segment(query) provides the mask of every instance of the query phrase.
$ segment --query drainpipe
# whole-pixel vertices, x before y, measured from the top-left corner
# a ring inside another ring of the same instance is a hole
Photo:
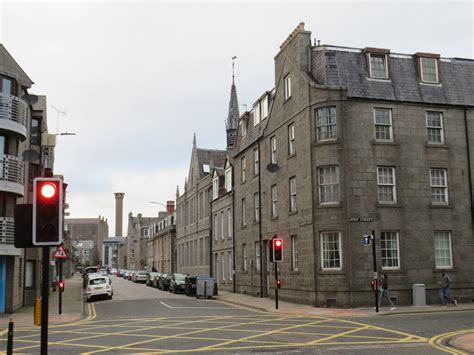
[[[209,213],[210,225],[209,229],[210,233],[209,234],[209,276],[213,278],[213,250],[212,246],[213,242],[213,216],[212,209],[213,199],[211,199],[209,205]],[[219,280],[215,280],[216,282]],[[213,198],[213,196],[210,197]]]
[[[471,210],[471,227],[474,228],[474,209],[473,188],[472,184],[471,163],[470,151],[469,134],[467,115],[467,107],[464,107],[464,116],[465,132],[466,138],[467,160],[468,169],[469,189],[470,198]]]
[[[236,293],[236,277],[235,266],[236,256],[235,252],[236,248],[235,229],[235,191],[233,191],[232,194],[232,237],[233,249],[232,253],[233,263],[233,271],[232,269],[233,275],[232,274],[233,283],[233,293]],[[235,169],[231,169],[232,177],[232,182],[234,181],[233,170]]]
[[[263,281],[263,259],[262,254],[263,256],[262,247],[262,227],[261,210],[262,212],[261,203],[261,176],[262,172],[261,167],[260,141],[260,137],[257,141],[258,157],[259,158],[258,163],[258,167],[259,171],[258,178],[259,208],[259,238],[260,260],[260,297],[263,298],[263,292],[264,288]]]

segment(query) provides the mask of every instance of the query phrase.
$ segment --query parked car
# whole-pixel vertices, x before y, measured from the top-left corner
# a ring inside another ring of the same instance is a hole
[[[164,291],[165,291],[169,290],[170,282],[171,282],[172,274],[167,273],[163,273],[159,278],[158,284],[158,288]]]
[[[83,288],[87,288],[86,287],[88,283],[90,278],[93,278],[101,275],[98,273],[88,273],[83,276]]]
[[[133,274],[133,277],[132,281],[136,283],[138,282],[143,283],[145,283],[147,279],[147,276],[148,272],[146,271],[138,271]]]
[[[124,269],[121,269],[119,272],[118,276],[124,278],[125,278],[125,273],[128,271]]]
[[[160,274],[157,272],[150,272],[147,274],[146,285],[147,286],[152,287],[153,285],[153,281],[154,277],[158,276]]]
[[[130,272],[127,279],[130,281],[132,281],[135,273],[137,272],[135,271],[130,271]]]
[[[170,280],[169,291],[172,293],[176,293],[180,292],[184,293],[185,291],[185,279],[187,275],[185,274],[177,273],[173,273]]]
[[[105,267],[100,267],[99,270],[99,274],[107,276],[108,275],[108,271],[107,269],[109,268]]]
[[[152,280],[152,287],[157,288],[159,288],[159,278],[161,277],[162,273],[158,272],[157,275],[156,274]]]
[[[131,271],[127,270],[125,270],[123,274],[123,278],[127,280],[128,280],[131,273]]]
[[[100,275],[92,276],[88,279],[86,291],[86,300],[89,301],[94,297],[105,296],[112,300],[113,295],[113,291],[110,279],[106,276]]]

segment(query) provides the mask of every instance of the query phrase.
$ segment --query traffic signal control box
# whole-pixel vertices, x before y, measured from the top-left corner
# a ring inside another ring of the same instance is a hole
[[[63,184],[61,178],[49,177],[40,177],[33,180],[33,210],[32,233],[32,241],[35,246],[47,246],[60,245],[63,240]]]

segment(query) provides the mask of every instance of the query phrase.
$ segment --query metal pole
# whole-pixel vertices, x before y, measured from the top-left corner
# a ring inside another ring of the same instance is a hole
[[[276,262],[274,262],[274,266],[275,282],[275,309],[278,309],[278,287],[277,283],[278,277],[278,266],[277,268],[278,263]]]
[[[58,284],[59,288],[59,313],[61,316],[62,312],[62,294],[63,290]],[[62,259],[59,259],[59,282],[60,284],[63,280]]]
[[[376,254],[375,235],[375,230],[372,230],[372,247],[373,261],[374,275],[375,281],[376,279],[375,286],[376,286],[374,291],[376,312],[378,313],[379,312],[378,295],[378,277],[377,273]]]
[[[10,318],[8,326],[8,330],[7,349],[7,355],[12,355],[13,353],[13,335],[14,325],[13,318]]]
[[[49,308],[48,310],[49,302],[49,270],[50,248],[46,245],[43,249],[42,279],[42,293],[41,316],[41,355],[47,355],[48,351],[48,316]]]

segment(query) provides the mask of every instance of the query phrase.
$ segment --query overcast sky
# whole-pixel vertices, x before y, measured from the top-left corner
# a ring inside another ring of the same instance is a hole
[[[219,149],[225,148],[225,120],[227,116],[231,81],[231,57],[236,55],[236,81],[239,103],[251,105],[262,92],[274,87],[273,59],[283,41],[301,20],[314,37],[325,44],[355,47],[382,47],[398,53],[433,52],[445,57],[473,58],[473,3],[469,1],[459,2],[354,2],[268,3],[126,2],[7,2],[0,0],[0,40],[34,82],[31,92],[48,96],[48,127],[51,133],[69,131],[78,135],[59,137],[56,149],[55,174],[64,174],[67,184],[71,218],[105,216],[109,222],[109,235],[115,235],[115,209],[114,192],[124,192],[124,232],[129,211],[153,217],[162,207],[148,202],[174,199],[177,184],[182,192],[191,153],[193,132],[197,134],[197,147]],[[51,105],[66,111],[66,115],[60,116],[58,129],[56,112]]]

